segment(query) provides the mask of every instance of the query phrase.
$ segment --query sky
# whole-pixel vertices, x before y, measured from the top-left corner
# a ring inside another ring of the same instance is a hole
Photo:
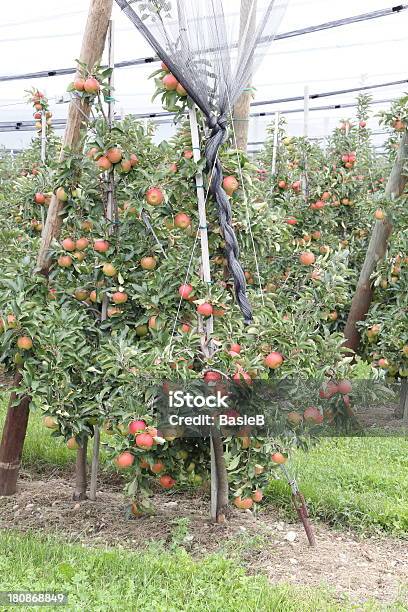
[[[253,85],[256,89],[255,99],[259,101],[303,95],[305,86],[313,93],[336,90],[407,79],[406,58],[408,54],[408,10],[399,14],[288,39],[274,42],[254,75]],[[89,3],[88,0],[44,0],[34,3],[30,0],[21,0],[17,3],[3,3],[0,24],[0,75],[18,74],[73,66],[78,55]],[[280,33],[394,6],[395,0],[289,0],[288,7],[279,27]],[[34,86],[45,92],[51,102],[50,106],[55,118],[66,118],[67,104],[57,104],[71,79],[68,75],[50,78],[0,82],[0,122],[29,120],[33,117],[31,107],[24,102],[25,90]],[[162,110],[159,101],[152,103],[153,83],[146,78],[157,66],[151,64],[115,70],[115,94],[117,111],[124,113],[141,113]],[[152,51],[134,27],[121,12],[114,2],[115,60],[121,61],[153,55]],[[324,137],[338,124],[340,119],[352,116],[353,109],[311,111],[309,115],[309,137]],[[34,132],[0,132],[0,145],[18,150],[28,145]],[[249,142],[260,142],[265,139],[266,127],[274,118],[270,116],[251,119]],[[405,84],[372,90],[373,100],[388,100],[398,97],[408,90]],[[303,113],[286,114],[289,134],[296,135],[303,134]],[[354,102],[356,94],[345,94],[310,102],[310,108],[323,105]],[[302,101],[254,108],[256,112],[271,112],[302,108]],[[376,115],[380,109],[389,108],[389,103],[374,105],[369,127],[381,132]],[[169,137],[174,129],[170,123],[158,127],[157,140]],[[238,15],[240,0],[225,0],[231,10]],[[375,141],[379,146],[385,137],[378,133]],[[250,145],[249,149],[256,149],[259,145]]]

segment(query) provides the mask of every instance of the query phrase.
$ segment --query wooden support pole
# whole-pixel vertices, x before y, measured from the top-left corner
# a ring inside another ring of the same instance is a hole
[[[87,453],[88,439],[86,438],[83,443],[81,447],[77,450],[76,461],[76,470],[75,487],[73,495],[73,500],[78,501],[87,499]]]
[[[103,53],[109,21],[111,16],[113,0],[90,0],[89,12],[79,59],[91,69],[100,62]],[[41,273],[47,274],[50,264],[50,256],[49,251],[52,240],[59,235],[63,217],[64,203],[58,200],[54,193],[49,206],[46,222],[42,235],[40,248],[37,260],[37,268]],[[63,144],[60,154],[59,161],[64,161],[67,149],[77,151],[81,143],[80,133],[83,126],[87,122],[90,112],[90,107],[87,101],[72,100],[69,106],[68,115]]]
[[[401,386],[400,399],[399,406],[395,410],[394,417],[398,419],[402,419],[403,425],[408,426],[408,381],[405,377],[401,382]]]
[[[114,23],[111,19],[109,23],[108,36],[108,58],[109,66],[112,70],[109,80],[109,94],[110,100],[108,104],[108,117],[109,127],[111,131],[114,121],[114,104],[112,96],[113,92],[114,49]],[[92,502],[96,500],[97,485],[99,466],[100,444],[100,430],[98,425],[94,425],[93,452],[91,470],[90,492],[89,497]],[[115,190],[114,175],[113,169],[106,174],[107,198],[106,219],[111,223],[116,220],[115,199],[114,188]],[[103,298],[101,318],[101,322],[105,321],[107,317],[108,301],[106,293]],[[111,225],[108,232],[112,234],[115,226]]]
[[[25,396],[15,408],[16,394],[13,392],[10,397],[9,405],[3,430],[2,439],[0,447],[0,496],[6,496],[13,495],[16,491],[16,486],[29,416],[29,410],[30,398]],[[13,385],[17,387],[22,379],[21,374],[17,371],[14,377]]]
[[[360,342],[360,333],[357,328],[357,323],[364,320],[372,303],[373,291],[371,277],[379,261],[384,258],[392,230],[392,224],[386,216],[384,220],[376,221],[371,237],[351,305],[344,332],[345,340],[344,346],[356,352]],[[405,131],[402,136],[397,156],[385,189],[385,197],[391,201],[401,196],[408,181],[408,174],[405,173],[404,168],[408,160],[408,131]]]
[[[0,469],[0,495],[10,495],[15,494],[19,470],[19,458],[22,454],[28,419],[28,413],[29,399],[25,398],[17,407],[12,408],[13,396],[10,402],[0,448],[0,462],[5,466],[16,465],[14,469],[7,468]],[[80,61],[92,67],[101,60],[105,42],[108,25],[112,10],[113,0],[90,0],[88,18],[84,34],[80,56]],[[54,195],[49,207],[37,261],[38,271],[44,274],[48,273],[50,262],[49,248],[53,239],[58,236],[62,221],[63,204]],[[64,141],[64,146],[76,151],[81,141],[80,130],[85,117],[89,117],[90,110],[89,105],[83,103],[71,102],[69,109]],[[64,161],[65,151],[61,150],[60,161]],[[19,381],[17,375],[15,380]]]
[[[89,499],[92,501],[96,501],[97,485],[99,465],[100,441],[100,429],[98,425],[95,425],[94,430],[93,445],[93,449],[91,469],[91,475],[89,493]]]
[[[408,382],[405,380],[403,384],[403,388],[401,392],[402,416],[403,425],[408,427]]]

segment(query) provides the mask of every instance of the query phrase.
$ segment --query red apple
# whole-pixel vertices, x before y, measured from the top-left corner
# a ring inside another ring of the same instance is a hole
[[[94,243],[93,247],[96,252],[103,253],[107,252],[110,247],[110,245],[108,241],[100,239],[94,241]]]
[[[202,315],[207,317],[212,315],[213,313],[213,308],[211,304],[204,302],[206,303],[200,304],[198,305],[196,310],[198,314]]]
[[[279,352],[273,351],[264,358],[264,365],[272,369],[276,369],[280,367],[282,365],[283,361],[283,357]]]
[[[170,476],[168,475],[164,475],[160,477],[159,482],[163,488],[168,489],[172,488],[175,485],[176,481]]]
[[[176,89],[179,84],[176,78],[172,74],[168,74],[162,79],[162,83],[165,90],[171,91],[176,90]]]
[[[100,84],[98,80],[96,78],[92,77],[88,77],[85,81],[84,86],[85,93],[96,94],[100,91]]]
[[[158,188],[156,187],[152,187],[147,190],[146,195],[146,199],[147,203],[153,206],[156,206],[161,205],[164,199],[164,195],[162,191]]]
[[[44,194],[39,192],[35,194],[35,202],[38,204],[44,204],[46,200],[46,198]]]
[[[204,382],[208,383],[213,382],[217,382],[221,380],[222,380],[222,375],[218,372],[211,371],[207,371],[204,375]]]
[[[107,159],[113,164],[119,163],[122,159],[123,155],[121,150],[117,147],[113,147],[108,150],[106,154]]]
[[[76,247],[76,241],[71,238],[67,238],[62,241],[62,246],[64,249],[65,250],[69,252],[75,251]]]
[[[271,455],[271,460],[275,463],[279,464],[283,464],[286,463],[286,458],[283,454],[279,452],[276,452]]]
[[[249,510],[253,505],[253,500],[250,498],[242,498],[239,496],[234,498],[234,504],[238,509],[245,510]]]
[[[187,300],[189,298],[193,291],[193,289],[192,285],[188,284],[184,284],[180,286],[178,290],[180,297]]]
[[[139,419],[129,423],[128,428],[129,433],[133,435],[137,433],[146,429],[146,424],[144,420]]]
[[[191,225],[191,220],[190,216],[185,213],[179,212],[181,213],[176,214],[174,218],[174,223],[175,227],[182,229],[185,229]]]
[[[226,193],[230,196],[232,196],[234,192],[238,189],[239,185],[238,181],[237,180],[234,176],[226,176],[223,181],[223,187]]]
[[[112,164],[110,160],[105,156],[101,156],[97,161],[96,163],[99,168],[104,171],[108,171],[112,168]]]
[[[145,256],[140,260],[140,264],[143,270],[154,270],[157,265],[157,261],[155,257],[151,256]]]
[[[352,385],[350,381],[348,380],[342,380],[338,382],[337,386],[338,392],[344,395],[348,395],[352,390]]]
[[[312,265],[315,261],[315,257],[313,253],[308,251],[307,251],[300,253],[299,259],[300,263],[304,265]]]
[[[320,424],[323,422],[323,416],[317,408],[313,407],[309,407],[304,411],[303,416],[305,421],[309,423]]]
[[[77,91],[84,91],[85,85],[85,80],[82,78],[81,77],[77,77],[73,82],[74,89]]]
[[[154,442],[153,438],[150,434],[146,433],[141,433],[136,435],[135,440],[136,445],[140,448],[145,449],[143,450],[148,450],[153,446]]]
[[[119,291],[118,291],[112,294],[112,301],[116,304],[122,304],[128,301],[128,297],[127,293]]]
[[[85,250],[88,246],[89,244],[89,240],[86,238],[81,238],[76,241],[76,250],[81,251]]]
[[[118,468],[124,469],[128,468],[132,466],[135,458],[133,454],[127,451],[126,451],[118,455],[115,459],[115,463]]]

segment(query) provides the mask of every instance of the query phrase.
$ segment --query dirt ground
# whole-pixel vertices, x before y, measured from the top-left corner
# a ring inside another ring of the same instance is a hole
[[[250,511],[243,512],[235,511],[224,526],[213,525],[208,520],[208,500],[203,497],[177,493],[157,494],[153,498],[157,511],[155,515],[128,519],[120,482],[102,481],[97,501],[72,502],[72,478],[52,473],[46,481],[22,472],[18,495],[0,499],[0,528],[56,534],[71,541],[97,546],[120,546],[135,550],[143,548],[151,541],[163,541],[169,546],[173,543],[183,545],[196,559],[207,553],[221,552],[242,562],[249,573],[266,573],[272,583],[287,582],[299,585],[329,587],[340,600],[346,597],[358,604],[371,598],[383,603],[392,602],[399,596],[408,604],[408,541],[385,537],[362,538],[350,532],[333,530],[316,521],[314,525],[317,542],[317,548],[309,548],[302,526],[295,521],[291,523],[284,519],[276,510],[269,508],[255,518]]]

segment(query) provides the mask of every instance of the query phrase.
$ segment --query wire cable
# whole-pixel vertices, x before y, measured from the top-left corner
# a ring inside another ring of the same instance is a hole
[[[340,27],[354,23],[357,23],[397,14],[408,9],[408,4],[395,5],[396,6],[350,17],[290,31],[285,33],[279,34],[275,37],[275,40],[281,40],[288,39],[321,31]],[[62,69],[55,69],[29,73],[16,75],[6,75],[0,76],[0,82],[29,79],[52,77],[70,74],[74,74],[77,68],[64,68]],[[159,58],[156,56],[135,59],[117,63],[115,68],[121,68],[130,66],[141,65],[148,63],[158,62]]]

